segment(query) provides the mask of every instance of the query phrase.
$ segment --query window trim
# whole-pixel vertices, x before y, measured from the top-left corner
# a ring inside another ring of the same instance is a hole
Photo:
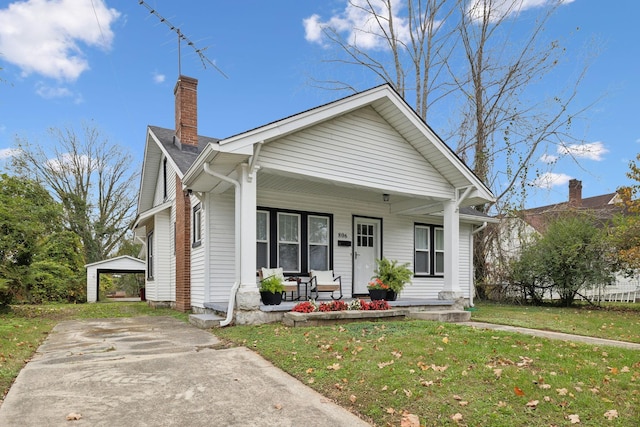
[[[282,212],[278,212],[276,216],[277,216],[277,228],[276,233],[277,239],[277,243],[276,247],[277,251],[277,256],[278,262],[280,259],[280,249],[281,245],[297,245],[298,249],[297,254],[297,270],[284,270],[284,273],[298,273],[302,271],[302,219],[300,213]],[[284,216],[295,217],[297,218],[297,241],[286,241],[280,240],[280,218]]]
[[[329,217],[324,215],[308,214],[307,217],[307,263],[308,269],[310,269],[311,261],[311,252],[310,250],[311,246],[319,246],[326,247],[327,251],[327,260],[326,264],[322,270],[329,270],[330,260],[330,237],[332,233],[331,230],[331,221]],[[311,242],[308,236],[311,234],[309,229],[310,225],[309,218],[319,218],[327,220],[327,242],[322,244],[320,243]]]
[[[258,255],[257,245],[261,243],[266,243],[266,257],[267,265],[264,267],[268,267],[270,264],[271,249],[270,228],[270,219],[271,215],[268,210],[264,210],[258,209],[257,211],[257,215],[262,213],[266,215],[266,239],[262,240],[258,239],[258,228],[256,223],[256,262],[257,268],[263,267],[258,265],[257,253]]]
[[[414,277],[444,277],[444,271],[440,272],[436,270],[436,253],[442,253],[444,257],[445,250],[444,248],[440,250],[436,250],[435,241],[435,236],[436,230],[441,230],[444,234],[444,228],[440,225],[420,223],[414,223],[414,263],[413,267],[414,273]],[[416,247],[416,228],[424,228],[428,229],[428,236],[429,256],[428,260],[429,264],[429,272],[420,272],[416,271],[416,254],[418,251]]]
[[[152,231],[147,234],[147,280],[153,280],[154,278],[154,232]]]
[[[263,211],[268,213],[269,245],[269,249],[268,268],[275,268],[279,266],[278,237],[278,213],[297,214],[300,218],[299,230],[300,248],[299,254],[300,260],[299,267],[299,271],[293,272],[285,272],[285,277],[296,276],[308,274],[309,269],[308,218],[310,216],[327,217],[329,222],[329,237],[328,270],[333,269],[334,243],[334,239],[332,231],[334,227],[333,223],[334,219],[331,213],[305,211],[258,206],[256,211]]]
[[[436,276],[444,276],[444,256],[445,252],[444,245],[444,227],[433,227],[434,239],[433,251],[434,253],[433,274]],[[443,245],[443,249],[438,249],[436,243],[436,234],[440,230],[442,233]],[[443,262],[442,271],[437,271],[437,254],[442,253],[443,258]]]
[[[193,208],[192,219],[192,247],[196,247],[202,245],[202,210],[201,203],[199,203]]]

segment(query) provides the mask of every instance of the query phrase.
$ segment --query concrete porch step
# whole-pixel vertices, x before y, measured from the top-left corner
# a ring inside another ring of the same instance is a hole
[[[189,318],[189,323],[195,326],[200,329],[208,329],[218,327],[220,323],[224,318],[220,316],[213,314],[203,313],[205,314],[190,314],[188,320]]]
[[[456,323],[457,322],[465,322],[471,320],[471,313],[467,311],[461,310],[432,310],[430,311],[410,311],[410,312],[408,317],[416,319],[425,320]]]

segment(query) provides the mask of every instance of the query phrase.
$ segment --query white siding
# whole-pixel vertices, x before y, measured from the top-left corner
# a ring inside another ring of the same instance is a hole
[[[209,227],[208,235],[210,252],[210,267],[209,302],[227,302],[231,288],[235,280],[235,264],[234,260],[235,250],[234,238],[235,240],[234,191],[230,190],[223,194],[211,195],[207,208],[208,212],[207,218]]]
[[[418,154],[412,146],[371,108],[365,108],[350,114],[337,118],[266,144],[261,151],[260,164],[263,169],[273,169],[325,179],[329,177],[333,180],[355,185],[365,182],[370,186],[391,192],[412,193],[428,196],[449,197],[452,191],[451,187],[428,161]]]
[[[193,247],[193,230],[190,236],[190,244],[192,245],[191,254],[191,306],[202,307],[205,301],[204,289],[205,251],[205,242],[197,246]],[[206,217],[205,208],[205,203],[198,200],[195,196],[191,196],[191,227],[194,228],[193,219],[193,208],[199,203],[201,203],[201,210],[202,220],[200,230],[201,235],[203,239],[205,235],[204,226],[204,222]]]

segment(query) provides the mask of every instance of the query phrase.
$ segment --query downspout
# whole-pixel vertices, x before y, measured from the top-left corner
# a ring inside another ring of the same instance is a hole
[[[235,272],[236,280],[231,290],[226,317],[219,325],[222,327],[229,325],[233,319],[234,308],[237,290],[239,289],[240,283],[240,256],[241,252],[240,243],[240,215],[241,207],[239,206],[241,201],[241,186],[239,182],[225,175],[219,173],[212,170],[209,163],[204,162],[204,170],[207,174],[233,185],[235,189]]]

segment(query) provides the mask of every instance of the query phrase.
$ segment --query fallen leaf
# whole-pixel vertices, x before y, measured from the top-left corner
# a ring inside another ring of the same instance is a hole
[[[402,357],[402,352],[394,351],[393,350],[392,355],[398,359]]]
[[[349,400],[353,403],[355,403],[357,399],[358,398],[354,395],[350,395]]]
[[[502,401],[499,401],[497,404],[498,407],[505,407],[507,406],[506,402]]]
[[[559,395],[563,396],[567,394],[568,390],[566,388],[562,388],[560,389],[556,389],[556,391]]]
[[[402,417],[401,423],[401,427],[420,427],[420,423],[419,418],[418,416],[414,414],[404,413]]]
[[[606,412],[605,411],[604,417],[605,417],[609,420],[611,420],[615,418],[618,418],[618,411],[614,409]]]
[[[443,343],[448,344],[449,340],[448,337],[444,337],[442,340]]]
[[[500,378],[502,374],[503,369],[497,368],[493,370],[494,374],[497,378]]]
[[[281,410],[282,408],[282,404],[275,404],[274,407],[277,410]]]
[[[338,383],[336,383],[335,382],[334,387],[337,389],[342,391],[344,388],[344,386]]]
[[[391,407],[390,407],[385,410],[385,411],[387,414],[391,414],[392,415],[396,413],[395,409]]]
[[[376,365],[381,369],[390,365],[394,364],[394,360],[390,360],[392,361],[385,362],[381,362]]]
[[[469,405],[469,402],[467,401],[460,401],[459,404],[460,406],[464,407]]]
[[[453,415],[452,414],[451,419],[457,423],[463,420],[463,418],[462,414],[458,413],[457,413]]]
[[[386,385],[382,387],[381,391],[386,391],[388,388],[388,386]]]
[[[421,381],[421,385],[422,385],[426,387],[433,385],[435,383],[432,381],[423,381],[425,380]]]
[[[339,370],[341,367],[339,363],[335,363],[326,367],[328,368],[326,369],[331,370]]]
[[[620,372],[622,373],[626,373],[630,372],[630,368],[626,366],[622,367],[624,368],[621,368]]]
[[[312,368],[308,368],[306,371],[307,374],[313,373],[314,371],[314,369]]]
[[[524,391],[519,388],[520,387],[515,386],[514,389],[514,393],[519,396],[523,396],[525,395]]]
[[[527,401],[526,406],[534,409],[538,407],[539,401],[537,400],[532,400],[528,402]]]
[[[548,396],[544,396],[543,400],[546,402],[550,402],[552,399]]]
[[[571,414],[573,415],[568,415],[568,419],[570,420],[571,424],[576,424],[580,423],[579,415],[577,414]]]
[[[411,390],[405,389],[403,389],[404,392],[407,397],[409,398],[413,395],[412,394]]]
[[[541,384],[540,383],[539,388],[544,389],[550,389],[551,387],[551,385],[549,384]]]
[[[618,368],[612,367],[609,368],[611,374],[617,375],[619,371]]]
[[[313,384],[315,381],[315,379],[313,378],[311,378],[307,380],[308,385],[309,384]]]
[[[462,397],[458,395],[453,395],[453,399],[456,400],[460,401],[461,399],[462,401]]]
[[[433,364],[431,366],[432,371],[433,370],[439,372],[443,372],[447,370],[448,368],[448,366],[447,365],[443,366],[437,366]]]
[[[72,412],[73,413],[69,413],[66,418],[67,420],[68,421],[79,420],[82,418],[81,414]]]

